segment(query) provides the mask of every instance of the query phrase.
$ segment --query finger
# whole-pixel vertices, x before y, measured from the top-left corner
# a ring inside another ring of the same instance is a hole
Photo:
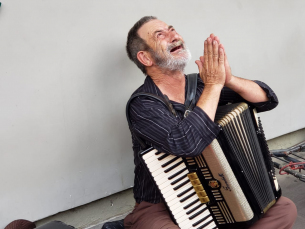
[[[220,40],[219,37],[215,36],[214,39],[215,40],[219,43],[217,44],[220,44]]]
[[[222,43],[221,45],[219,41],[220,46],[219,44],[219,48],[222,48],[224,51],[225,54],[225,49]]]
[[[226,53],[224,51],[224,62],[225,66],[229,66],[229,64]]]
[[[224,62],[225,56],[224,51],[221,47],[219,50],[219,62],[218,60],[219,67],[224,67]]]
[[[212,39],[210,38],[208,38],[208,65],[209,71],[213,69],[213,50]]]
[[[204,62],[204,57],[202,56],[200,56],[199,59],[203,64]]]
[[[205,40],[204,45],[204,63],[203,67],[207,70],[208,70],[208,44],[207,40]]]
[[[211,40],[212,39],[213,40],[215,36],[212,32],[210,35]]]
[[[218,58],[219,60],[218,52],[219,54],[218,46],[218,42],[215,40],[213,40],[213,67],[216,68],[218,67],[218,60],[219,62]]]

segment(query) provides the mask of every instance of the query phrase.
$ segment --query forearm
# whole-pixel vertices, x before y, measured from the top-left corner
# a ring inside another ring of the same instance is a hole
[[[234,76],[232,76],[231,80],[225,84],[225,86],[236,92],[246,100],[252,103],[254,103],[265,102],[269,100],[266,94],[266,93],[259,85],[252,81]]]
[[[205,85],[204,89],[196,105],[202,109],[209,117],[213,122],[214,120],[220,96],[220,92],[221,92],[223,86],[219,84],[214,84],[216,85]]]
[[[167,107],[157,101],[151,100],[149,101],[142,98],[137,98],[130,104],[130,116],[132,123],[132,130],[136,135],[160,151],[180,156],[198,156],[206,146],[210,144],[215,138],[219,132],[219,128],[200,107],[195,107],[186,118],[183,118],[183,112],[178,112],[179,117],[176,117],[169,111]]]

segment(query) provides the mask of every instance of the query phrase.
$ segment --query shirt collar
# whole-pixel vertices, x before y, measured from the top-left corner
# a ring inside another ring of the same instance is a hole
[[[147,76],[144,82],[143,89],[146,92],[154,94],[159,96],[163,96],[163,93],[161,91],[151,78],[150,76]],[[186,96],[187,82],[188,84],[187,79],[187,78],[185,75],[185,94]]]
[[[143,89],[146,92],[160,96],[163,96],[163,94],[156,84],[153,81],[150,76],[146,76],[146,78],[144,82]]]

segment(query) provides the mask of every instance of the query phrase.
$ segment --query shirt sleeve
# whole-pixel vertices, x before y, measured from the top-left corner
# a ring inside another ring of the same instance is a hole
[[[275,108],[278,104],[278,99],[276,95],[272,89],[266,84],[260,81],[255,80],[254,82],[260,86],[265,92],[269,100],[265,102],[253,103],[249,102],[244,99],[237,93],[230,89],[226,87],[223,88],[221,92],[220,98],[219,105],[224,105],[228,103],[245,102],[246,102],[253,106],[257,109],[257,112],[262,112],[271,110]]]
[[[176,155],[182,157],[192,157],[197,156],[202,153],[202,150],[212,142],[216,137],[219,132],[219,128],[207,115],[203,110],[196,106],[193,111],[185,118],[181,120],[173,115],[163,104],[158,101],[151,99],[136,98],[130,105],[130,115],[132,126],[132,132],[160,151]]]

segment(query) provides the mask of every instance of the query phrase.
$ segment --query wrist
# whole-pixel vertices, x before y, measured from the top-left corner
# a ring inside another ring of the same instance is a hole
[[[205,84],[204,86],[204,90],[213,91],[217,92],[215,91],[221,91],[224,85],[220,84]]]
[[[235,76],[231,74],[230,78],[226,83],[225,81],[225,85],[223,86],[225,86],[232,89],[232,88],[235,84],[236,76]]]

